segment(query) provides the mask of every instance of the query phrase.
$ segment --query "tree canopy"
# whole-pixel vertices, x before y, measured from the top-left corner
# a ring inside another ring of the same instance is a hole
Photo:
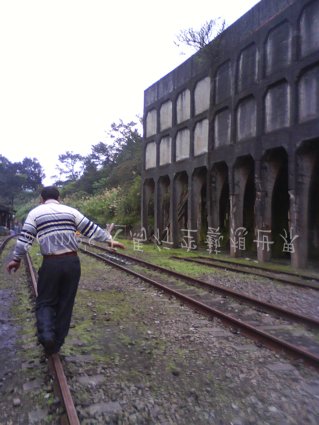
[[[36,158],[25,158],[20,162],[11,162],[6,158],[0,154],[0,184],[1,188],[0,195],[0,202],[4,205],[13,207],[15,199],[24,195],[31,193],[39,188],[45,175],[42,167]]]
[[[59,156],[60,163],[57,167],[60,171],[60,179],[55,183],[60,187],[62,196],[67,203],[79,209],[90,218],[102,225],[114,220],[123,224],[133,225],[140,221],[140,197],[142,145],[142,138],[138,130],[138,123],[131,121],[126,124],[121,120],[117,123],[112,123],[110,130],[106,133],[107,139],[91,146],[91,152],[86,156],[77,155],[73,152],[67,151]]]

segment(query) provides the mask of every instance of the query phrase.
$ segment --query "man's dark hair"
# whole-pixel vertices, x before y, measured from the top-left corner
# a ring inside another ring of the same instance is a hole
[[[47,186],[49,187],[44,187],[41,192],[41,197],[42,197],[44,201],[51,199],[58,200],[58,199],[60,195],[59,191],[56,187],[52,186]]]

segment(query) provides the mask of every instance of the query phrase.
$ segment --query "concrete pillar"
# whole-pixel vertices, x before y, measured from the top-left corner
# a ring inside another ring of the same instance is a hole
[[[273,176],[268,175],[271,171],[267,163],[256,159],[255,164],[255,186],[256,190],[255,211],[255,236],[254,240],[256,240],[257,259],[261,262],[265,262],[270,261],[271,255],[271,244],[269,243],[263,243],[263,237],[268,238],[269,242],[271,242],[271,196],[274,183]]]
[[[296,159],[296,187],[289,190],[290,202],[290,217],[291,227],[293,234],[298,236],[294,241],[293,247],[294,247],[293,251],[291,254],[291,262],[293,267],[302,268],[306,266],[308,258],[308,227],[309,205],[309,192],[312,172],[315,160],[314,155],[308,154],[298,155]]]
[[[251,158],[247,157],[240,160],[234,166],[230,168],[229,180],[230,208],[230,236],[234,241],[234,236],[240,229],[244,227],[244,199],[248,180],[252,172],[253,163]],[[230,255],[234,257],[238,257],[240,253],[231,239],[230,248]],[[246,232],[251,232],[253,229],[247,229]],[[253,235],[248,234],[247,238]]]
[[[217,228],[219,225],[219,202],[218,179],[218,174],[216,168],[214,168],[211,173],[209,181],[209,186],[208,190],[209,194],[208,200],[209,198],[210,205],[208,211],[210,212],[208,215],[208,226],[210,227]]]
[[[161,209],[160,200],[160,195],[159,184],[158,179],[156,182],[155,180],[154,193],[154,233],[157,238],[160,227],[160,218],[161,214],[160,207]],[[149,234],[148,237],[150,236]]]
[[[196,228],[196,224],[194,208],[195,208],[194,203],[195,193],[194,186],[193,177],[189,172],[188,177],[188,218],[187,225],[188,229],[195,230]]]
[[[230,228],[230,235],[232,229],[233,231],[242,225],[242,219],[240,198],[240,194],[238,190],[238,185],[235,184],[236,178],[235,173],[236,175],[236,170],[234,166],[229,168],[229,188],[230,210],[230,216],[229,220]],[[230,257],[239,257],[239,251],[235,248],[234,244],[230,243]]]
[[[169,227],[170,237],[174,247],[178,247],[179,245],[179,239],[178,216],[178,207],[177,209],[179,195],[178,197],[178,186],[177,188],[178,182],[175,175],[172,179],[170,195],[170,207],[171,205],[170,212],[170,225]]]

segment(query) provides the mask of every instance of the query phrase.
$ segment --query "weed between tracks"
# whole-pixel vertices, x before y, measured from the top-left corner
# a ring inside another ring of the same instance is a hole
[[[81,254],[82,275],[73,315],[72,327],[61,353],[67,358],[65,364],[82,424],[157,425],[172,423],[179,425],[218,423],[230,423],[264,425],[315,423],[315,418],[319,413],[316,396],[304,391],[318,382],[318,374],[299,365],[293,365],[268,350],[256,347],[253,343],[240,335],[235,335],[220,325],[218,320],[211,321],[196,313],[171,297],[167,298],[160,291],[90,257]],[[177,262],[168,258],[176,251],[160,252],[152,245],[144,246],[144,253],[134,252],[131,243],[126,253],[146,258],[166,267],[176,268]],[[182,263],[178,263],[179,271],[194,276],[203,275],[205,266]],[[92,406],[99,409],[113,404],[117,406],[117,412],[92,411]],[[209,270],[208,274],[216,276],[220,273]],[[275,372],[281,366],[283,371]]]

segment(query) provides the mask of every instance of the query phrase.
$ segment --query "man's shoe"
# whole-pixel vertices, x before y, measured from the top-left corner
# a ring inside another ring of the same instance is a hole
[[[46,354],[49,355],[53,354],[56,350],[55,351],[56,345],[55,340],[53,339],[46,339],[48,340],[44,340],[40,341],[44,348]]]

